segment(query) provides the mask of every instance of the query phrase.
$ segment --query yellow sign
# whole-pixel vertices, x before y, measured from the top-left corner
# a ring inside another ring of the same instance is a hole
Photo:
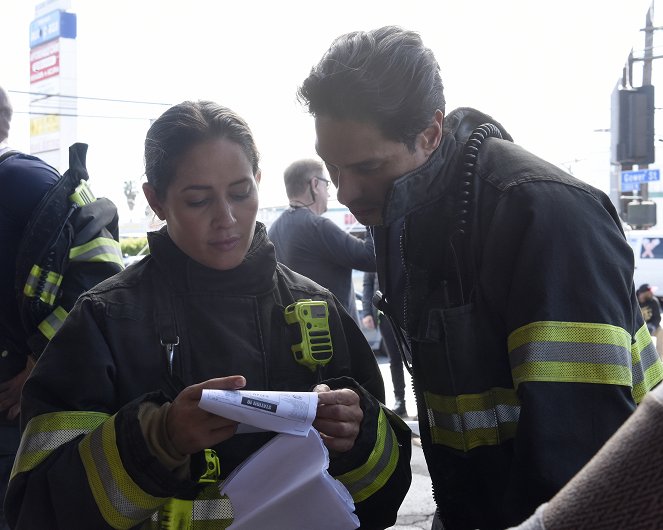
[[[32,118],[30,121],[30,133],[33,137],[47,134],[60,132],[60,116],[54,115],[48,115]]]

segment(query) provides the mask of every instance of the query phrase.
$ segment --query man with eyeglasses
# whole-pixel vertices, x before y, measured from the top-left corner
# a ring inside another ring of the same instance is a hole
[[[289,207],[270,227],[268,235],[275,246],[277,260],[291,269],[309,278],[330,290],[339,300],[354,319],[358,320],[352,283],[352,269],[375,272],[376,268],[372,238],[361,239],[345,232],[332,221],[321,215],[326,212],[329,195],[328,189],[330,182],[325,176],[322,163],[312,159],[304,159],[293,162],[284,172],[284,181],[289,202]]]

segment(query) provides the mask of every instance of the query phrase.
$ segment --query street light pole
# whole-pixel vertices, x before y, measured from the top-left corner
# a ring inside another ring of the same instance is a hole
[[[652,0],[652,3],[646,14],[646,24],[644,29],[645,35],[645,43],[643,63],[643,73],[642,86],[651,86],[652,82],[653,42],[653,38],[654,28],[652,22],[654,5]],[[648,183],[641,183],[640,190],[641,200],[644,201],[648,200],[649,196],[648,191]],[[639,169],[647,169],[650,164],[643,164]]]

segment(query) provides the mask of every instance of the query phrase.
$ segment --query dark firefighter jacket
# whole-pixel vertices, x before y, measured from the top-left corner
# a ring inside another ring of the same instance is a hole
[[[158,527],[159,511],[170,497],[197,499],[193,504],[193,528],[224,528],[230,521],[216,483],[200,491],[195,479],[201,476],[200,459],[192,458],[191,480],[181,480],[165,469],[149,452],[136,416],[139,404],[148,400],[159,403],[174,397],[183,387],[212,378],[241,373],[247,379],[246,389],[309,391],[320,379],[333,388],[350,387],[359,391],[364,417],[354,449],[332,457],[329,472],[350,490],[363,528],[383,528],[392,525],[410,483],[410,433],[405,424],[382,407],[384,389],[379,369],[362,333],[328,290],[276,263],[273,247],[260,223],[251,248],[242,265],[228,271],[212,270],[194,262],[177,248],[164,230],[149,235],[151,255],[83,295],[43,354],[24,389],[22,405],[22,443],[17,456],[5,505],[7,519],[14,528],[108,528]],[[333,360],[317,374],[295,362],[290,348],[294,341],[284,318],[284,307],[302,297],[328,301]],[[216,446],[222,478],[271,437],[272,433],[239,434]],[[163,344],[174,344],[173,377],[169,375],[167,355]]]
[[[374,228],[379,280],[385,292],[386,311],[402,326],[410,345],[422,442],[433,484],[434,495],[445,529],[505,528],[520,522],[559,490],[597,451],[633,411],[646,392],[662,380],[663,368],[641,317],[633,287],[633,257],[609,197],[504,139],[487,138],[480,147],[471,204],[462,203],[467,186],[463,184],[463,142],[469,133],[459,133],[465,119],[478,125],[486,116],[465,108],[444,119],[453,126],[425,165],[395,181],[384,209],[384,226]]]

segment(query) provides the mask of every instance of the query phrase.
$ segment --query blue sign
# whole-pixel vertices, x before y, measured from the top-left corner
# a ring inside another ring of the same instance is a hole
[[[656,181],[660,180],[660,169],[645,169],[641,170],[621,171],[621,187],[623,191],[630,191],[626,188],[631,185]],[[634,188],[630,188],[631,191]]]
[[[70,13],[60,10],[55,10],[32,21],[30,25],[30,49],[39,45],[57,38],[76,38],[76,14]]]
[[[640,188],[640,183],[636,182],[630,182],[628,183],[622,183],[621,187],[621,191],[623,192],[630,191],[634,191],[639,192]]]

